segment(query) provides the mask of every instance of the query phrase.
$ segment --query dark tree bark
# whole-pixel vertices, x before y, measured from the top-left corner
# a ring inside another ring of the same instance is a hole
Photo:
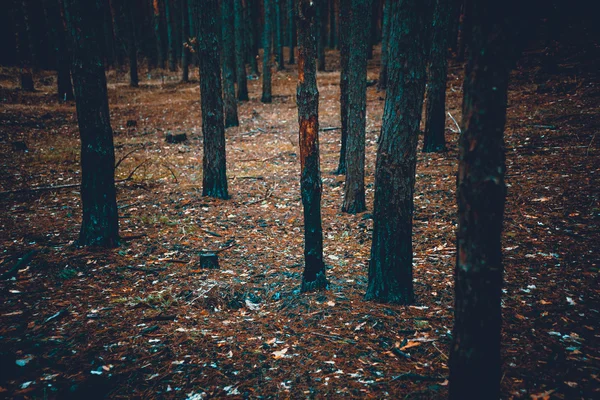
[[[369,12],[372,0],[351,0],[350,27],[348,49],[349,53],[348,70],[348,81],[352,83],[348,86],[347,133],[346,164],[346,175],[344,197],[342,211],[354,214],[365,211],[366,207],[364,180],[366,110],[367,49],[368,29],[364,16]]]
[[[349,80],[348,82],[349,60],[350,8],[351,0],[340,0],[339,14],[340,52],[341,73],[340,74],[340,106],[341,128],[341,140],[340,155],[336,174],[346,174],[346,154],[348,131],[348,96]]]
[[[327,39],[327,3],[323,0],[317,1],[317,33],[316,31],[317,39],[317,67],[318,71],[326,71],[326,67],[325,50]]]
[[[83,215],[78,245],[87,246],[116,247],[119,243],[118,215],[114,177],[114,169],[115,161],[112,129],[110,123],[105,72],[99,44],[102,31],[102,20],[96,17],[102,14],[103,1],[64,0],[65,15],[70,36],[72,53],[72,70],[75,92],[77,114],[81,140],[81,192]]]
[[[275,25],[276,29],[275,36],[276,48],[276,52],[277,70],[283,70],[285,69],[283,36],[282,6],[283,0],[275,0]]]
[[[446,151],[445,132],[445,120],[446,120],[445,109],[447,70],[448,40],[450,31],[451,15],[451,2],[454,0],[437,0],[433,19],[431,48],[429,60],[427,94],[426,99],[426,115],[423,152],[441,152]]]
[[[462,4],[462,8],[460,16],[459,24],[460,28],[458,36],[457,62],[464,62],[466,50],[469,45],[471,38],[472,23],[470,15],[472,6],[472,0],[464,0]]]
[[[158,64],[159,68],[164,69],[165,67],[165,57],[163,45],[163,41],[161,27],[161,11],[160,0],[153,0],[153,13],[154,31],[156,38],[157,48]]]
[[[104,38],[103,45],[101,50],[105,60],[107,68],[110,67],[115,67],[115,63],[118,67],[122,67],[122,60],[119,60],[118,55],[116,50],[116,46],[114,32],[114,28],[112,14],[109,6],[103,8],[103,12],[102,16],[103,20],[102,31],[102,37]]]
[[[173,0],[164,0],[165,8],[165,12],[167,32],[167,43],[168,55],[169,71],[176,71],[177,67],[176,51],[177,43],[176,35],[174,32],[174,16],[173,9],[174,7]]]
[[[263,39],[263,58],[262,91],[261,103],[271,103],[272,99],[271,70],[272,66],[271,62],[272,36],[272,30],[271,26],[272,20],[272,0],[264,0],[264,10],[265,16],[264,16]]]
[[[50,1],[46,0],[44,3],[48,23],[52,37],[52,42],[54,45],[54,51],[56,56],[57,84],[57,90],[58,98],[62,101],[70,101],[74,99],[74,95],[72,85],[70,71],[70,59],[62,10],[62,4],[58,1]]]
[[[191,56],[190,51],[190,47],[188,42],[190,37],[190,21],[189,2],[194,0],[182,0],[181,8],[182,22],[182,50],[181,48],[182,58],[181,62],[182,66],[182,75],[181,82],[189,82],[189,65]]]
[[[259,55],[258,48],[259,35],[258,30],[259,25],[256,16],[258,5],[257,0],[248,0],[246,9],[247,13],[246,23],[249,41],[247,48],[249,65],[250,63],[251,74],[258,77],[260,75],[258,67],[258,59]]]
[[[522,20],[516,20],[514,12],[521,4],[510,2],[473,2],[467,16],[471,18],[473,30],[464,85],[462,132],[459,142],[459,167],[457,183],[458,220],[457,239],[457,254],[455,270],[455,318],[450,358],[449,399],[498,399],[500,395],[501,365],[500,349],[501,329],[501,292],[503,277],[501,237],[506,193],[505,176],[504,126],[505,126],[509,74],[518,53],[519,43],[525,42]]]
[[[20,79],[21,89],[25,91],[34,91],[34,85],[31,65],[32,59],[28,33],[27,35],[27,20],[25,14],[26,10],[25,3],[22,3],[22,6],[17,5],[15,8],[15,13],[16,27],[15,34],[17,50],[17,55],[20,72]]]
[[[287,33],[288,38],[289,54],[288,64],[295,64],[295,52],[294,48],[296,39],[296,23],[295,4],[295,0],[288,0],[287,4],[288,12],[288,35]]]
[[[305,265],[301,288],[301,292],[323,289],[328,285],[325,274],[325,266],[323,260],[323,244],[320,206],[322,187],[320,172],[319,149],[318,133],[319,129],[318,112],[319,96],[316,79],[316,33],[317,2],[310,0],[300,0],[298,8],[298,38],[299,42],[297,95],[301,168],[301,191],[304,214]]]
[[[416,152],[425,84],[425,75],[427,28],[431,21],[433,5],[433,0],[402,0],[392,18],[391,33],[389,41],[389,60],[388,68],[389,78],[384,111],[382,130],[378,147],[375,178],[374,223],[368,286],[366,299],[401,304],[411,304],[414,300],[412,273],[413,250],[412,245],[413,198],[416,164]]]
[[[388,46],[390,31],[390,25],[391,16],[393,12],[393,0],[385,0],[385,4],[383,12],[382,31],[381,56],[381,61],[379,77],[378,82],[378,90],[384,90],[386,87],[388,75],[387,71],[388,57]]]
[[[242,0],[234,0],[234,13],[235,35],[235,53],[236,75],[238,90],[237,99],[241,101],[245,101],[249,100],[247,84],[247,75],[245,63],[244,38],[244,28],[243,9]]]
[[[336,22],[335,0],[329,0],[329,48],[333,49],[337,47]]]
[[[137,50],[136,42],[135,38],[136,24],[134,5],[130,1],[126,1],[124,9],[124,14],[126,26],[127,43],[130,78],[130,86],[134,87],[138,87],[139,83],[138,73]]]
[[[221,0],[222,20],[222,52],[221,57],[222,61],[223,81],[224,113],[225,111],[225,128],[239,125],[237,110],[237,103],[235,93],[235,78],[234,74],[235,60],[235,54],[232,50],[235,44],[234,33],[233,0]]]
[[[203,173],[203,196],[207,196],[225,199],[229,198],[228,194],[226,170],[226,157],[221,79],[220,45],[219,41],[221,17],[219,7],[219,0],[205,0],[198,10],[199,16],[199,48],[202,125],[204,140]]]

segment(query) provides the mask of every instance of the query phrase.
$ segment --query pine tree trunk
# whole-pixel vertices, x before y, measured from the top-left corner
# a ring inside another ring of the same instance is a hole
[[[181,82],[189,82],[189,75],[190,51],[188,41],[190,37],[190,27],[189,0],[182,0],[181,8],[182,22],[182,46],[181,50],[182,56],[181,65],[182,63],[182,75]]]
[[[446,151],[445,132],[445,107],[447,72],[448,38],[450,30],[451,16],[451,0],[437,0],[434,14],[429,66],[428,70],[429,74],[428,79],[426,102],[426,115],[423,152],[441,152]]]
[[[287,6],[288,12],[288,37],[289,55],[288,64],[295,64],[295,50],[294,50],[296,35],[296,31],[295,0],[288,0]]]
[[[262,93],[261,102],[266,103],[271,103],[272,99],[271,70],[272,66],[271,62],[272,36],[272,30],[271,26],[272,20],[272,0],[264,0],[264,9],[265,17],[264,15],[263,40],[263,56]]]
[[[161,11],[160,0],[153,0],[153,13],[154,31],[156,38],[157,48],[158,64],[159,68],[164,69],[165,67],[165,56],[164,51],[162,34],[161,27]]]
[[[346,154],[348,131],[348,93],[349,83],[348,78],[349,64],[349,45],[350,23],[350,14],[351,0],[340,0],[339,14],[340,52],[341,73],[340,74],[340,105],[341,127],[341,143],[339,160],[336,174],[346,174]]]
[[[380,72],[378,82],[378,90],[384,90],[386,87],[388,74],[387,72],[389,39],[390,31],[390,25],[391,18],[393,11],[393,0],[385,0],[385,4],[383,12],[382,34],[381,53],[381,59]]]
[[[326,12],[327,6],[325,2],[322,0],[317,2],[317,30],[316,34],[317,40],[317,67],[318,71],[326,71],[326,66],[325,49],[327,37],[327,19]]]
[[[503,274],[501,239],[506,192],[505,175],[504,127],[506,119],[507,91],[510,71],[518,53],[518,44],[526,42],[522,31],[518,25],[525,21],[516,20],[514,11],[521,5],[514,2],[474,2],[466,15],[472,20],[472,35],[464,85],[462,132],[459,142],[459,168],[457,182],[458,221],[457,238],[457,254],[455,270],[455,315],[450,356],[449,399],[498,399],[500,395],[501,367],[500,345],[501,335],[501,301]]]
[[[241,101],[245,101],[249,100],[247,84],[247,75],[245,63],[244,28],[243,9],[242,0],[234,0],[234,13],[235,35],[235,53],[236,75],[238,90],[237,99]]]
[[[301,191],[304,214],[305,265],[301,288],[301,292],[323,289],[327,287],[323,257],[323,244],[321,218],[321,198],[322,186],[319,161],[319,142],[318,138],[319,126],[318,115],[319,93],[317,88],[315,59],[317,44],[315,40],[317,26],[315,22],[317,13],[317,7],[316,2],[309,0],[300,0],[298,8],[298,38],[299,42],[297,95],[301,168]]]
[[[225,128],[239,125],[237,110],[237,103],[235,93],[235,79],[234,75],[235,59],[235,53],[231,50],[235,48],[234,29],[234,8],[233,4],[234,0],[221,0],[222,20],[222,52],[221,56],[222,60],[224,109],[225,115]]]
[[[20,83],[22,91],[34,91],[34,85],[31,64],[31,54],[29,40],[27,32],[25,13],[25,7],[15,6],[15,16],[16,30],[15,34],[16,42],[16,48],[18,63],[20,71]]]
[[[464,0],[462,5],[462,9],[459,21],[460,31],[459,29],[458,39],[457,62],[464,62],[465,58],[466,50],[470,43],[471,37],[472,24],[470,15],[472,6],[472,0]]]
[[[413,199],[416,165],[416,154],[426,76],[425,75],[427,27],[432,21],[433,0],[402,0],[392,18],[391,33],[389,40],[388,81],[382,128],[377,154],[375,181],[375,194],[373,215],[374,223],[368,286],[366,299],[401,304],[411,304],[414,300],[412,274],[413,248],[412,250]]]
[[[61,3],[54,1],[49,2],[46,0],[44,2],[46,17],[53,43],[56,61],[57,81],[57,90],[58,98],[62,101],[70,101],[74,99],[74,95],[71,81],[70,70],[70,58],[69,56]]]
[[[115,161],[112,129],[110,123],[105,72],[99,44],[102,31],[102,20],[96,17],[102,14],[103,0],[97,0],[84,3],[79,0],[64,0],[65,15],[72,46],[72,72],[75,91],[77,115],[81,140],[81,193],[83,216],[78,245],[87,246],[116,247],[119,243],[118,220],[114,174]]]
[[[177,67],[176,52],[176,36],[174,32],[174,20],[173,9],[173,0],[165,0],[165,12],[167,31],[168,58],[169,68],[170,71],[176,71]]]
[[[336,17],[335,4],[335,0],[329,0],[329,48],[333,49],[337,47],[336,38],[337,40],[336,29]]]
[[[281,8],[282,8],[282,0],[274,0],[275,12],[275,48],[276,54],[277,70],[284,70],[285,66],[283,46],[283,28]]]
[[[259,24],[256,20],[256,10],[258,6],[257,0],[248,0],[246,10],[246,24],[247,36],[249,40],[247,48],[248,56],[248,61],[250,65],[251,74],[256,77],[260,76],[258,65],[258,59],[259,55],[258,48],[259,34],[257,28]]]
[[[124,14],[126,25],[128,55],[130,78],[130,87],[138,87],[139,83],[138,73],[137,48],[135,37],[136,26],[135,11],[131,2],[126,2],[125,7]]]
[[[229,199],[228,193],[226,170],[226,156],[221,78],[220,42],[219,42],[221,18],[219,6],[219,0],[205,0],[198,10],[199,16],[199,48],[202,125],[204,141],[203,172],[203,196],[207,196],[224,199]]]
[[[365,190],[364,185],[365,143],[366,109],[367,50],[368,32],[366,21],[362,16],[367,14],[371,5],[371,0],[351,0],[351,6],[350,27],[348,48],[349,52],[348,71],[348,81],[353,83],[348,86],[348,119],[347,126],[348,132],[346,154],[346,175],[344,197],[342,211],[354,214],[362,212],[366,210]]]

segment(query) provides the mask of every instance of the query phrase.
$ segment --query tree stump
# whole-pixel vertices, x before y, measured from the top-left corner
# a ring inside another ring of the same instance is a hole
[[[184,133],[176,134],[168,133],[166,136],[166,142],[172,144],[177,144],[185,142],[187,139],[187,135]]]
[[[203,269],[219,269],[218,260],[218,255],[214,253],[205,253],[200,255],[200,267]]]

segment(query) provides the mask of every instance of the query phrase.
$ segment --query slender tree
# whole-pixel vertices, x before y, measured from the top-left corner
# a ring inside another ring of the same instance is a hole
[[[317,33],[316,31],[317,39],[317,67],[318,71],[325,71],[326,69],[325,49],[327,41],[327,3],[323,0],[317,1]]]
[[[271,19],[272,21],[271,11],[272,0],[264,0],[264,10],[265,16],[264,16],[263,39],[263,63],[262,70],[263,68],[262,81],[262,94],[261,101],[264,103],[272,103],[271,67],[272,69],[271,60],[272,38]]]
[[[283,31],[282,8],[282,4],[284,0],[275,0],[275,25],[276,33],[275,33],[277,69],[280,70],[285,70],[284,52],[283,47],[284,47],[283,38]]]
[[[25,15],[26,11],[25,3],[22,3],[21,7],[15,6],[16,38],[17,55],[20,72],[20,79],[21,89],[25,91],[34,91],[34,86],[32,70],[31,66],[32,58],[27,25],[27,19]]]
[[[176,71],[177,67],[177,63],[176,52],[177,42],[176,35],[174,31],[174,16],[173,9],[174,7],[173,0],[164,0],[165,8],[165,13],[167,32],[167,49],[169,69],[171,71]]]
[[[77,115],[81,140],[81,194],[83,215],[78,244],[85,246],[115,247],[119,244],[118,219],[114,173],[115,160],[112,129],[110,123],[105,72],[99,44],[102,31],[102,20],[96,17],[102,14],[103,1],[64,0],[65,15],[71,41],[72,57],[72,72],[75,92]]]
[[[226,168],[226,160],[224,126],[221,80],[219,29],[221,19],[219,7],[219,0],[204,0],[202,6],[198,8],[199,18],[199,45],[201,101],[204,157],[203,155],[203,195],[217,198],[228,199]]]
[[[246,7],[247,14],[246,19],[246,24],[249,41],[247,48],[248,54],[248,60],[250,65],[251,73],[255,76],[259,76],[258,61],[259,54],[258,49],[259,34],[258,33],[258,23],[256,20],[256,9],[258,6],[257,0],[247,0]]]
[[[296,37],[296,27],[295,4],[295,0],[287,0],[288,16],[288,30],[287,39],[288,39],[289,55],[288,64],[295,64],[295,53],[294,49]]]
[[[501,329],[501,301],[503,274],[501,236],[506,193],[505,177],[504,125],[505,127],[509,74],[518,53],[518,44],[524,42],[523,21],[513,13],[521,4],[514,1],[504,2],[473,2],[468,14],[473,27],[464,86],[462,133],[459,140],[459,166],[457,184],[458,219],[457,240],[457,255],[455,269],[455,315],[450,356],[449,399],[500,399],[501,363],[500,351]]]
[[[126,27],[127,45],[128,57],[130,76],[130,86],[134,87],[138,87],[139,83],[138,73],[137,50],[135,36],[136,26],[136,22],[134,6],[131,1],[126,0],[124,6],[124,15]]]
[[[315,40],[317,26],[315,22],[317,14],[317,2],[310,0],[299,0],[298,13],[298,38],[299,42],[297,95],[301,168],[301,191],[304,214],[305,265],[301,288],[301,292],[316,290],[326,288],[327,284],[323,259],[323,244],[321,220],[321,206],[320,206],[322,187],[319,162],[319,145],[318,134],[319,130],[318,111],[319,95],[316,79],[316,68],[315,61],[317,44]]]
[[[233,4],[234,0],[221,0],[222,20],[222,52],[221,56],[223,76],[223,90],[225,121],[225,128],[239,125],[237,110],[237,103],[235,93],[235,78],[234,74],[235,60],[235,53],[231,51],[234,47],[235,40],[234,37],[234,29]]]
[[[53,36],[52,40],[56,57],[57,83],[57,88],[58,98],[63,101],[70,101],[74,99],[74,95],[72,86],[70,70],[70,59],[66,36],[65,25],[62,13],[62,4],[58,1],[52,1],[46,0],[44,4],[51,35]]]
[[[245,62],[244,39],[244,28],[243,9],[242,0],[234,0],[234,14],[235,36],[235,53],[236,75],[238,90],[237,99],[241,101],[245,101],[249,100],[247,84],[247,76]]]
[[[379,77],[378,82],[378,90],[382,90],[386,88],[388,73],[387,75],[388,52],[388,44],[390,32],[390,23],[391,17],[393,10],[394,0],[385,0],[384,10],[383,11],[382,32],[381,55],[381,61]]]
[[[366,20],[363,16],[369,12],[372,0],[351,0],[350,30],[348,48],[349,53],[348,70],[348,81],[352,83],[348,86],[347,125],[346,172],[344,199],[342,207],[342,211],[355,214],[366,210],[366,206],[364,182],[365,144],[366,110],[367,49],[368,35]]]
[[[437,0],[434,12],[431,47],[429,60],[427,94],[426,99],[426,116],[423,152],[441,152],[446,150],[445,137],[445,107],[447,72],[448,40],[452,15],[451,10],[451,2],[454,0]]]
[[[182,44],[182,50],[181,48],[182,58],[181,62],[182,66],[182,75],[181,82],[189,82],[189,65],[191,56],[190,49],[189,40],[190,36],[190,22],[191,22],[189,6],[189,2],[194,0],[182,0],[181,8],[182,32],[182,36],[181,40]]]
[[[349,83],[348,78],[349,64],[349,40],[350,26],[349,22],[350,18],[350,10],[351,0],[340,0],[339,12],[340,56],[341,69],[340,78],[340,106],[341,128],[341,143],[339,160],[336,174],[346,174],[346,154],[348,131],[348,93]]]
[[[165,57],[163,45],[163,41],[161,27],[161,5],[160,0],[153,0],[153,17],[154,31],[156,38],[158,62],[158,67],[164,69],[165,65]]]
[[[471,37],[472,23],[470,13],[471,15],[472,1],[470,0],[463,0],[459,22],[460,30],[457,38],[458,42],[457,47],[457,61],[462,63],[465,59],[466,50],[470,43]]]
[[[329,8],[329,47],[332,49],[336,48],[337,46],[336,23],[335,0],[328,0]]]
[[[375,179],[375,192],[373,216],[374,224],[366,299],[403,304],[411,304],[414,300],[412,276],[412,263],[413,259],[412,238],[413,196],[415,180],[417,144],[425,84],[425,77],[427,26],[431,23],[433,0],[402,0],[392,18],[391,33],[389,41],[388,82],[381,135],[378,146]]]

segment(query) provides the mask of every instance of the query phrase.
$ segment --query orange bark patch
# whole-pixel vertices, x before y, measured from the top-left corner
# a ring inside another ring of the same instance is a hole
[[[299,144],[300,142],[301,166],[304,167],[305,162],[306,158],[316,150],[316,145],[318,138],[318,120],[317,116],[313,115],[306,119],[300,119],[300,131],[299,133],[300,137]]]

